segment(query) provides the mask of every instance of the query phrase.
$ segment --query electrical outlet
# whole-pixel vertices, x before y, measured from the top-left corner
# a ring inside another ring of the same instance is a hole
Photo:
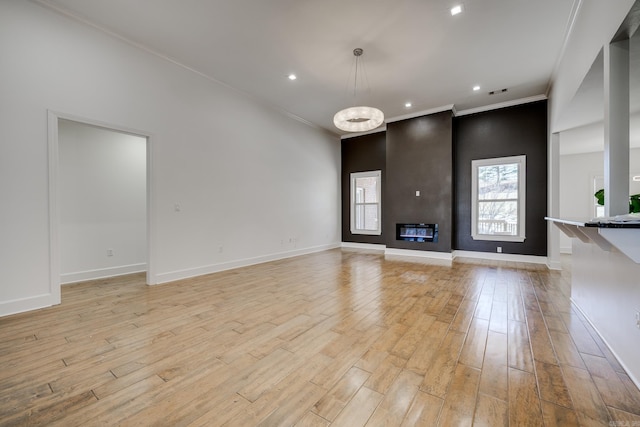
[[[640,329],[640,311],[637,311],[635,315],[636,323],[637,328]]]
[[[110,257],[114,256],[114,252],[113,249],[107,249],[107,256]]]
[[[496,248],[497,252],[498,253],[502,253],[502,247],[499,246]]]

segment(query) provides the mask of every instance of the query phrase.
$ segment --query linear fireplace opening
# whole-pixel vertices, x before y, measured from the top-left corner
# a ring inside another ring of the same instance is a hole
[[[438,242],[438,224],[414,223],[396,223],[396,240],[419,242]]]

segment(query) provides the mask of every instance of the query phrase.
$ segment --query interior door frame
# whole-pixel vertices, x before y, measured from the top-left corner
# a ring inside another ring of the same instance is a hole
[[[60,220],[59,195],[59,133],[58,124],[60,119],[68,120],[117,132],[138,136],[146,139],[146,258],[146,281],[147,285],[155,284],[154,254],[153,247],[155,224],[153,210],[153,164],[152,159],[153,137],[152,133],[64,113],[48,110],[48,148],[49,202],[49,234],[50,246],[49,250],[50,256],[49,262],[50,288],[53,304],[59,304],[61,300],[61,266],[59,234]]]

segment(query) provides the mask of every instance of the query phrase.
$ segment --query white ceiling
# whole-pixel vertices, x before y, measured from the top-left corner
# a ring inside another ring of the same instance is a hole
[[[342,134],[331,122],[336,111],[358,103],[381,108],[388,120],[453,104],[458,111],[545,94],[553,71],[562,49],[575,0],[377,0],[38,0],[44,4],[99,27],[270,104],[294,116],[338,134]],[[360,63],[366,73],[368,85],[359,84],[357,100],[353,100],[353,50],[356,46],[365,49]],[[450,16],[449,7],[461,3],[465,9],[461,15]],[[507,88],[507,92],[490,96],[487,92]],[[286,78],[291,72],[299,76],[295,82]],[[478,93],[471,90],[474,85],[482,86]],[[411,109],[404,108],[407,101],[414,105]]]

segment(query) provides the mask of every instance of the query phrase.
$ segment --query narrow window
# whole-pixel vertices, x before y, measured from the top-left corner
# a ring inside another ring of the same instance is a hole
[[[525,240],[525,196],[526,156],[518,156],[477,160],[472,160],[472,237],[476,240],[509,241],[520,242]]]
[[[381,170],[355,173],[350,174],[351,184],[351,234],[360,234],[381,235]]]

